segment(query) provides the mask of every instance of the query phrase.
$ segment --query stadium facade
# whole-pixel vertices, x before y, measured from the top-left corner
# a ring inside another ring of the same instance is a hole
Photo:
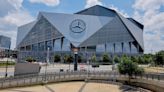
[[[52,62],[54,54],[58,54],[62,56],[64,56],[64,54],[72,54],[72,48],[77,47],[79,50],[80,55],[85,55],[85,53],[89,53],[91,54],[95,53],[97,55],[101,54],[105,52],[110,54],[111,55],[120,55],[124,54],[131,55],[136,55],[144,53],[143,31],[144,26],[132,18],[126,18],[114,10],[110,9],[107,8],[102,6],[97,5],[92,7],[91,7],[78,12],[74,14],[53,13],[45,12],[40,12],[36,20],[30,23],[23,25],[18,28],[17,41],[17,49],[19,52],[18,56],[18,60],[25,60],[25,58],[30,57],[28,56],[35,58],[37,60],[41,61],[45,61],[46,59],[47,51],[48,47],[50,51],[50,59]]]

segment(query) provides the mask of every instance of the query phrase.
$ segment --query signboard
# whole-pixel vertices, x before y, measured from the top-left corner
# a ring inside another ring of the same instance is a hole
[[[15,66],[14,76],[22,75],[33,74],[38,74],[40,71],[40,65],[39,64],[31,63],[17,63]]]

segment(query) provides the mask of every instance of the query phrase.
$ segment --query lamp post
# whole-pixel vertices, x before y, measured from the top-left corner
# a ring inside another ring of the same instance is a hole
[[[74,66],[74,71],[75,71],[79,70],[77,69],[78,65],[77,66],[78,60],[78,48],[73,48],[74,56],[75,54]]]
[[[49,63],[49,46],[47,49],[47,56],[46,61],[45,74],[45,78],[44,82],[47,83],[47,78],[46,80],[47,74],[47,67]]]
[[[89,76],[89,62],[88,57],[88,53],[86,51],[86,55],[87,65],[87,79]]]
[[[6,79],[8,75],[7,70],[8,66],[8,62],[9,54],[10,46],[9,44],[9,49],[7,51],[7,55],[6,68],[5,77]]]

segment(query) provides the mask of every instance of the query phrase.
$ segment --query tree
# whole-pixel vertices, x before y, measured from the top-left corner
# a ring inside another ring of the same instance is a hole
[[[144,63],[145,64],[149,64],[153,62],[153,56],[150,54],[145,54],[143,55]]]
[[[112,63],[112,61],[110,57],[107,53],[104,53],[102,57],[103,61],[103,62],[108,63]]]
[[[68,55],[64,55],[64,58],[63,56],[64,63],[67,63]]]
[[[144,58],[141,56],[139,56],[138,59],[138,63],[141,64],[145,64]]]
[[[121,62],[119,57],[118,56],[114,56],[114,59],[113,59],[115,63],[117,63]]]
[[[128,57],[123,57],[122,60],[123,61],[118,64],[118,69],[121,74],[128,74],[129,78],[129,82],[130,81],[130,77],[131,78],[133,74],[138,74],[139,75],[143,73],[144,72],[143,69],[138,66],[136,62],[132,62],[132,60]]]
[[[82,56],[78,55],[78,62],[81,63],[82,61]]]
[[[155,56],[154,61],[156,65],[164,65],[164,51],[159,51],[159,52],[155,54]]]
[[[67,60],[66,60],[69,64],[69,71],[70,69],[70,65],[73,61],[73,56],[69,55],[68,57],[67,55]]]
[[[54,58],[54,62],[60,62],[61,58],[60,59],[60,55],[55,55]]]
[[[91,58],[92,66],[92,68],[93,66],[95,71],[95,67],[99,67],[99,64],[97,63],[97,59],[95,53]]]
[[[91,57],[91,62],[94,63],[98,62],[97,61],[97,58],[95,54]]]
[[[72,63],[73,61],[73,56],[69,55],[67,59],[68,64],[69,63]]]
[[[138,63],[138,57],[136,56],[131,56],[131,60],[134,62]]]
[[[35,62],[36,60],[35,59],[31,57],[27,57],[26,60],[27,61],[31,63],[31,62]]]

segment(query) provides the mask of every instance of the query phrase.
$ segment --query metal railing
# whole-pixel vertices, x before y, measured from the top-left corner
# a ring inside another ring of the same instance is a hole
[[[109,71],[88,71],[90,72],[84,71],[74,71],[70,72],[66,71],[68,72],[58,72],[48,73],[44,74],[46,73],[38,74],[32,74],[20,76],[16,76],[7,78],[1,78],[0,81],[0,89],[14,87],[25,86],[38,84],[42,84],[55,82],[68,81],[74,81],[81,80],[83,81],[87,79],[88,80],[92,79],[93,80],[116,80],[117,78],[128,77],[127,75],[121,75],[115,72]],[[153,74],[145,74],[141,76],[133,76],[133,78],[140,78],[150,80],[150,79],[153,80],[163,81],[164,79],[164,75],[160,74],[157,75]]]

